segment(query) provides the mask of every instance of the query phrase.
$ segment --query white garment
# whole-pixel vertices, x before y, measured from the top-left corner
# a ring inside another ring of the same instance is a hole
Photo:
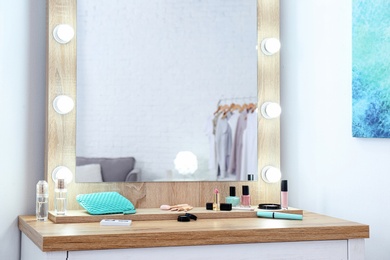
[[[247,115],[247,127],[245,133],[245,142],[246,144],[244,146],[246,151],[245,153],[246,157],[245,159],[246,171],[245,180],[247,180],[247,175],[250,174],[254,174],[256,181],[256,177],[258,172],[258,142],[257,136],[258,128],[257,121],[258,123],[258,118],[257,109],[256,111]]]
[[[228,118],[223,116],[223,114],[221,114],[218,119],[216,127],[215,139],[216,141],[216,159],[219,172],[219,178],[227,178],[227,172],[228,164],[230,156],[232,143],[231,142],[231,130],[228,123]]]
[[[240,113],[236,110],[232,112],[231,115],[228,120],[228,123],[231,129],[232,137],[232,143],[234,143],[235,136],[237,125],[238,119],[240,115]]]
[[[233,111],[231,114],[230,118],[228,119],[228,123],[230,127],[231,131],[231,139],[232,137],[231,143],[232,143],[230,155],[233,155],[235,147],[234,145],[235,141],[237,125],[240,114],[238,111]],[[230,166],[234,166],[234,162],[232,162],[234,156],[230,156],[229,158],[228,167],[228,173],[231,174],[235,174],[235,170]]]
[[[247,112],[245,109],[244,111],[240,113],[240,115],[238,119],[236,130],[235,137],[232,149],[232,154],[230,155],[234,158],[231,158],[229,166],[229,172],[232,173],[234,172],[236,176],[236,180],[240,180],[241,176],[240,175],[241,170],[242,148],[243,142],[242,144],[242,139],[243,133],[246,127],[246,119],[245,119]]]
[[[248,180],[247,179],[247,167],[248,163],[247,156],[247,134],[248,124],[245,130],[244,128],[244,130],[242,136],[242,144],[241,163],[241,168],[239,172],[240,173],[239,180],[244,181]]]
[[[204,132],[208,139],[209,143],[209,158],[208,167],[210,171],[216,170],[216,155],[215,142],[214,125],[213,121],[215,116],[214,115],[210,115],[207,119],[206,124],[205,122]]]

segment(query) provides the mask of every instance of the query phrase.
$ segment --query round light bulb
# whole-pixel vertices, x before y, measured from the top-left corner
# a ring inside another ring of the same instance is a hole
[[[53,36],[56,41],[61,44],[65,44],[69,42],[73,39],[75,32],[74,34],[74,30],[70,25],[66,24],[60,24],[56,26],[53,31]]]
[[[263,168],[262,173],[262,178],[265,182],[269,183],[273,183],[278,182],[281,178],[281,172],[278,168],[271,166],[267,166]]]
[[[275,38],[265,38],[261,43],[261,48],[262,52],[266,55],[272,55],[280,51],[281,45],[279,40]]]
[[[53,107],[56,112],[60,114],[66,114],[72,111],[74,107],[74,104],[73,99],[68,96],[64,95],[60,95],[56,97],[53,102]]]
[[[175,159],[174,160],[175,169],[181,174],[184,175],[193,174],[198,168],[198,161],[196,155],[189,151],[182,151],[177,154]]]
[[[261,107],[261,113],[265,119],[271,119],[279,117],[281,113],[281,108],[279,104],[278,103],[270,102],[265,102]]]
[[[55,183],[58,179],[64,179],[67,184],[71,182],[73,178],[73,176],[72,171],[68,168],[64,166],[59,166],[55,168],[52,173],[52,179]]]

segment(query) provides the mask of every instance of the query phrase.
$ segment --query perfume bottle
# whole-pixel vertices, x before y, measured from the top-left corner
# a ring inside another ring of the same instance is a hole
[[[250,207],[251,205],[249,191],[249,186],[245,185],[243,185],[242,188],[241,205],[243,207]]]
[[[49,197],[48,190],[48,184],[45,180],[40,180],[36,185],[36,217],[37,221],[47,221],[48,217],[48,201]]]
[[[65,186],[65,180],[63,179],[59,179],[56,181],[55,194],[55,214],[58,215],[66,215],[67,203],[67,190]]]
[[[240,198],[236,196],[236,187],[232,186],[230,186],[230,196],[226,197],[225,200],[226,203],[232,204],[232,207],[236,207],[239,206],[240,202]]]

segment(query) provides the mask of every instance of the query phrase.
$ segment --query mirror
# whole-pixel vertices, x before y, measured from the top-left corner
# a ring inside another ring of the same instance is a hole
[[[224,181],[247,180],[248,173],[257,176],[257,111],[254,107],[257,103],[257,0],[216,0],[210,1],[184,0],[116,0],[115,4],[105,0],[77,0],[77,74],[76,181],[95,181],[94,175],[103,175],[102,181],[124,181],[133,177],[130,181]],[[239,131],[235,142],[236,128],[245,127],[248,138],[244,137]],[[123,167],[123,176],[118,172],[116,180],[112,173]],[[244,154],[238,146],[241,142],[248,152]],[[219,105],[229,108],[215,113]],[[237,120],[241,114],[247,120]],[[124,168],[127,159],[129,166]]]
[[[53,29],[59,24],[69,24],[77,33],[76,22],[77,0],[48,0],[48,36],[47,43],[48,47],[47,74],[47,131],[46,160],[46,179],[52,183],[50,176],[54,168],[62,165],[68,167],[74,174],[76,166],[75,160],[76,156],[76,109],[62,115],[56,113],[52,107],[52,103],[56,96],[65,95],[77,101],[76,108],[80,105],[76,93],[76,66],[77,62],[76,50],[78,35],[67,44],[59,44],[52,36]],[[76,183],[72,181],[69,186],[69,196],[75,196],[80,193],[109,190],[116,190],[129,197],[137,207],[152,207],[169,203],[173,204],[181,201],[183,195],[191,191],[191,196],[186,196],[186,202],[199,207],[209,200],[211,187],[218,186],[222,192],[227,192],[229,185],[242,185],[241,182],[233,183],[229,181],[225,182],[179,182],[169,183],[163,182],[153,183],[149,182],[129,183]],[[279,183],[273,184],[266,183],[258,177],[263,167],[268,166],[280,167],[280,122],[278,118],[270,120],[259,116],[258,121],[258,139],[257,144],[261,149],[258,154],[258,167],[256,175],[257,181],[249,183],[254,204],[264,201],[269,202],[278,202],[280,190]],[[264,55],[258,47],[257,54],[257,107],[266,102],[279,103],[279,53],[272,55]],[[265,38],[279,38],[279,1],[271,0],[257,0],[257,45]],[[218,93],[210,106],[215,107],[207,112],[213,112],[216,106],[217,100],[222,97]],[[71,205],[72,201],[71,197],[69,208],[78,208],[77,203]],[[239,5],[240,1],[236,0],[226,1]],[[156,49],[159,44],[152,46]]]

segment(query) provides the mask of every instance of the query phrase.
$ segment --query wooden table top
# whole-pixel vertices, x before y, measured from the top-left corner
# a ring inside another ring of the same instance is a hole
[[[37,222],[34,216],[19,216],[19,229],[25,234],[43,251],[65,251],[136,248],[182,246],[253,243],[306,241],[323,240],[339,240],[363,238],[369,238],[369,226],[367,225],[305,211],[303,220],[266,219],[255,217],[233,218],[213,218],[205,219],[198,217],[198,221],[180,222],[173,220],[161,220],[139,221],[133,220],[131,226],[100,226],[100,222],[88,223],[76,223],[56,224],[51,221],[43,222]]]

